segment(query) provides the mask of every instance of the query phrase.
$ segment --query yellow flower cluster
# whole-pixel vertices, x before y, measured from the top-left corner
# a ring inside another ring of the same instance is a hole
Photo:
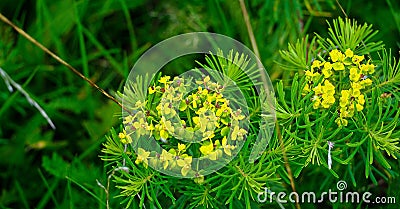
[[[335,102],[335,96],[334,98],[335,91],[335,87],[331,84],[329,80],[325,80],[323,85],[322,86],[320,82],[316,87],[313,88],[315,95],[313,98],[314,102],[313,105],[314,109],[316,109],[322,106],[324,108],[328,108],[334,104]]]
[[[121,142],[125,144],[132,143],[132,139],[129,137],[153,136],[158,140],[161,145],[168,144],[168,150],[163,150],[159,153],[152,151],[147,151],[142,148],[138,148],[136,162],[138,164],[143,163],[146,167],[149,163],[164,169],[174,170],[179,169],[181,174],[185,177],[190,171],[194,172],[191,166],[193,157],[187,154],[192,153],[201,159],[215,160],[222,159],[223,155],[232,156],[234,151],[238,146],[237,141],[242,141],[247,133],[246,130],[240,127],[240,121],[246,119],[240,108],[236,109],[231,108],[229,100],[224,97],[224,87],[216,83],[211,81],[210,77],[206,76],[192,83],[191,80],[181,77],[174,77],[172,81],[170,76],[164,76],[159,79],[158,84],[148,88],[149,94],[160,101],[152,110],[152,106],[146,105],[148,101],[136,103],[134,108],[136,111],[135,115],[131,115],[124,117],[125,130],[120,135]],[[191,146],[192,143],[177,143],[177,139],[183,139],[187,141],[200,143],[200,147]],[[196,83],[195,91],[186,92],[190,89],[191,90]]]
[[[131,140],[125,141],[127,142],[121,140],[124,138],[121,138],[121,132],[120,135],[121,141],[125,144],[133,143],[132,142],[131,136],[133,133],[133,137],[137,138],[141,136],[147,135],[151,135],[154,129],[154,125],[152,123],[148,124],[147,120],[145,118],[145,112],[144,110],[140,110],[134,115],[129,115],[125,117],[123,123],[125,126],[124,134]],[[138,104],[137,102],[136,107]],[[125,133],[128,132],[128,134]]]
[[[365,103],[365,97],[362,93],[362,90],[371,85],[372,81],[369,77],[375,72],[375,65],[371,64],[369,59],[366,63],[364,55],[355,55],[351,49],[347,49],[344,53],[337,49],[335,49],[329,52],[329,57],[328,61],[313,60],[310,70],[305,71],[306,80],[307,82],[303,89],[304,93],[308,93],[313,90],[314,96],[312,97],[314,109],[323,108],[328,109],[336,102],[335,93],[336,89],[340,90],[339,101],[339,106],[338,110],[339,116],[335,121],[339,126],[347,126],[348,124],[347,118],[353,117],[355,111],[362,111]],[[337,83],[336,87],[331,83]]]
[[[132,143],[132,139],[126,132],[126,130],[122,130],[124,131],[118,134],[120,135],[118,135],[120,139],[123,144],[128,144]]]

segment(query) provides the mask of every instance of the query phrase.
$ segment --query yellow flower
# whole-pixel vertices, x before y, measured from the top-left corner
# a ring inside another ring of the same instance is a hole
[[[120,132],[118,135],[118,136],[123,144],[128,144],[132,143],[132,139],[126,132],[126,130],[123,130],[123,132]]]
[[[195,95],[193,95],[193,99],[192,103],[191,103],[193,108],[197,109],[198,108],[197,101],[199,98]]]
[[[212,142],[210,141],[206,141],[206,143],[205,141],[201,147],[200,146],[200,151],[203,155],[207,155],[211,153],[214,149],[214,146]]]
[[[335,92],[335,88],[329,80],[325,80],[324,82],[324,86],[322,88],[324,93],[333,95]]]
[[[206,113],[208,109],[206,107],[203,107],[199,108],[196,112],[195,110],[196,114],[200,115]]]
[[[200,175],[201,176],[198,176],[194,178],[194,182],[201,185],[202,184],[204,183],[204,176]]]
[[[313,61],[310,69],[305,71],[306,81],[302,91],[302,95],[305,95],[312,90],[314,94],[312,98],[313,106],[314,109],[323,108],[330,108],[336,102],[335,87],[331,82],[340,79],[340,82],[347,81],[338,75],[335,75],[335,71],[345,71],[340,73],[342,75],[346,75],[351,83],[351,88],[346,90],[342,88],[339,96],[338,112],[340,117],[334,121],[340,126],[347,126],[349,121],[345,118],[353,117],[356,111],[363,111],[366,97],[362,94],[362,90],[366,87],[372,85],[372,80],[367,76],[375,72],[375,64],[370,64],[370,60],[364,64],[360,64],[364,59],[364,55],[356,55],[349,47],[343,52],[338,49],[334,49],[329,52],[329,58],[330,62],[324,62],[317,60]],[[319,71],[324,77],[320,83],[321,78],[316,76]],[[311,86],[313,83],[318,84],[312,88]]]
[[[156,92],[156,88],[153,86],[152,86],[148,88],[149,94],[152,94]]]
[[[146,105],[146,101],[143,102],[139,100],[139,101],[136,102],[135,105],[136,108],[142,108]]]
[[[314,101],[313,106],[314,109],[320,108],[319,107],[321,103],[321,100],[318,96],[314,96],[313,101]]]
[[[207,89],[203,89],[205,90],[201,90],[199,93],[203,96],[209,95],[207,94],[209,93]],[[201,87],[199,87],[197,88],[201,89]]]
[[[308,83],[307,82],[303,88],[303,93],[306,94],[311,91],[310,87]]]
[[[134,117],[131,115],[129,115],[125,117],[123,123],[124,124],[129,124],[133,122]]]
[[[196,125],[200,125],[200,118],[196,116],[197,117],[193,117],[192,119],[193,121]]]
[[[185,176],[186,176],[189,171],[191,170],[192,156],[188,156],[187,154],[182,154],[184,155],[179,156],[177,160],[177,165],[180,167],[182,167],[181,172],[182,175]]]
[[[329,54],[331,58],[332,62],[342,61],[344,58],[344,56],[339,50],[335,49],[333,50],[329,53]]]
[[[160,109],[165,113],[163,114],[170,115],[174,116],[176,113],[175,109],[172,108],[172,103],[166,102],[165,103],[162,107],[164,108]]]
[[[312,69],[316,68],[318,69],[324,64],[322,62],[318,60],[314,60],[311,66]]]
[[[119,135],[118,135],[120,139],[124,139],[125,137],[125,133],[120,132]],[[125,129],[124,132],[126,132]]]
[[[220,117],[224,117],[228,116],[231,112],[231,108],[227,106],[229,105],[227,103],[223,103],[216,112],[216,116]]]
[[[324,65],[324,68],[323,66],[322,72],[325,78],[329,78],[332,74],[331,68],[332,70],[332,64],[330,62],[326,62]]]
[[[343,107],[347,106],[349,102],[350,95],[350,91],[348,90],[342,90],[341,93],[340,102],[340,106]]]
[[[136,165],[137,164],[143,163],[146,168],[147,168],[148,162],[148,158],[147,160],[148,156],[149,158],[150,152],[143,150],[145,149],[139,148],[138,147],[138,151],[137,155],[138,155],[135,161]]]
[[[163,123],[162,122],[164,129],[168,130],[168,132],[173,133],[175,132],[175,127],[173,126],[171,121],[167,120],[164,119],[166,118],[162,118],[161,120]]]
[[[204,156],[205,157],[211,160],[216,160],[220,157],[221,157],[223,152],[222,151],[220,148],[221,148],[221,144],[220,144],[219,140],[215,140],[214,144],[211,143],[213,142],[206,142],[206,147],[203,148],[203,152],[204,152],[208,154],[203,154]],[[211,149],[211,145],[213,145],[212,147],[212,151]],[[200,149],[202,149],[201,147]]]
[[[312,108],[317,109],[321,104],[323,108],[328,108],[333,104],[335,103],[335,99],[334,96],[335,92],[335,88],[332,83],[328,80],[326,80],[324,81],[324,85],[319,84],[315,87],[313,88],[315,95],[313,98],[314,103]],[[322,101],[321,99],[322,97]]]
[[[139,121],[134,122],[133,125],[136,129],[145,128],[146,124],[144,120],[144,118],[140,118]]]
[[[364,56],[362,55],[363,56],[354,55],[352,58],[352,62],[355,64],[359,64],[360,62],[364,60]]]
[[[246,117],[240,113],[242,112],[241,109],[237,109],[236,111],[232,112],[232,114],[231,114],[233,119],[236,120],[242,120]]]
[[[164,76],[160,78],[159,81],[161,83],[165,84],[165,85],[171,82],[168,80],[170,80],[170,76]]]
[[[133,123],[133,127],[135,128],[134,131],[137,135],[137,136],[141,136],[146,134],[148,129],[147,121],[142,117],[139,119],[140,120]]]
[[[358,71],[358,69],[354,67],[353,67],[351,68],[350,69],[350,73],[349,77],[351,81],[355,82],[359,81],[360,77],[360,74],[356,71]]]
[[[244,129],[238,127],[240,126],[235,126],[232,132],[231,139],[234,140],[242,140],[245,134],[247,134],[247,131]]]
[[[206,76],[203,81],[205,82],[203,83],[208,83],[210,80],[210,76]]]
[[[341,107],[340,110],[340,117],[344,118],[347,117],[351,117],[352,115],[347,109],[346,107]]]
[[[202,79],[204,80],[197,80],[196,83],[199,84],[205,84],[205,85],[210,81],[210,77],[208,76],[207,76]]]
[[[312,77],[314,75],[313,70],[306,70],[305,73],[306,77]]]
[[[185,99],[183,101],[182,99],[179,106],[179,110],[181,111],[185,111],[186,110],[188,106]]]
[[[205,157],[209,158],[211,160],[215,161],[216,160],[222,155],[222,151],[218,149],[218,150],[213,151]]]
[[[320,74],[318,72],[314,72],[314,70],[306,70],[305,73],[306,77],[310,79],[308,80],[312,80],[313,77],[318,77]]]
[[[319,83],[315,88],[314,86],[313,90],[316,96],[317,95],[322,95],[323,93],[322,85]]]
[[[363,105],[365,104],[365,97],[362,93],[362,95],[360,95],[357,99],[358,104]]]
[[[232,145],[227,144],[227,140],[226,135],[222,140],[222,148],[224,149],[225,155],[226,153],[229,157],[230,156],[232,155],[231,150],[235,149],[234,148],[234,146]]]
[[[352,117],[354,113],[354,104],[356,108],[356,111],[360,111],[364,108],[363,106],[365,102],[365,97],[360,91],[361,85],[358,83],[352,83],[352,89],[348,90],[343,90],[341,91],[340,104],[341,109],[340,110],[340,117],[344,118],[347,117]]]
[[[335,100],[334,96],[326,94],[322,96],[323,100],[321,103],[322,107],[325,108],[329,108],[333,103],[334,105]]]
[[[168,139],[169,135],[167,130],[162,129],[161,131],[160,129],[160,137],[164,140]]]
[[[208,109],[213,110],[215,109],[215,106],[213,104],[213,100],[214,102],[216,98],[215,94],[207,94],[206,97],[205,101],[203,103],[203,107]]]
[[[163,162],[163,167],[165,170],[168,166],[170,161],[172,161],[173,157],[173,155],[165,150],[164,148],[162,151],[162,154],[160,156],[160,161]]]
[[[186,145],[184,144],[178,143],[178,149],[180,152],[185,150],[186,149]]]
[[[340,62],[336,62],[332,64],[333,69],[337,71],[344,70],[345,70],[344,64]]]
[[[352,89],[352,94],[354,97],[358,97],[361,93],[360,90],[363,88],[360,83],[356,82],[354,82],[351,84],[353,91]]]
[[[354,97],[358,97],[361,93],[360,89],[359,88],[355,88],[354,90],[353,88],[352,94]]]
[[[160,131],[160,135],[163,139],[167,139],[168,138],[170,133],[173,134],[175,131],[175,129],[171,121],[167,120],[164,118],[163,117],[161,121],[162,129]]]
[[[357,111],[359,111],[363,110],[363,105],[361,105],[358,103],[357,102],[356,107]]]
[[[340,117],[335,120],[335,121],[338,125],[339,126],[347,126],[348,125],[348,121],[345,119]]]
[[[191,164],[187,164],[183,166],[181,170],[181,174],[184,176],[188,175],[187,174],[191,169]]]
[[[217,117],[213,116],[206,116],[205,114],[201,114],[198,118],[197,116],[192,118],[193,121],[202,133],[204,133],[210,130],[214,130],[217,125],[218,128],[219,124],[217,122]],[[210,135],[209,133],[208,135]]]
[[[375,70],[375,65],[371,64],[369,64],[369,60],[367,64],[361,64],[360,67],[362,73],[365,74],[373,74]]]
[[[372,84],[372,80],[368,78],[365,79],[360,81],[360,83],[363,87],[368,86],[370,86]]]
[[[215,137],[214,130],[210,131],[207,131],[203,133],[203,140],[210,139],[214,138]]]
[[[314,60],[311,66],[311,70],[306,70],[305,72],[306,80],[309,81],[314,81],[314,82],[318,81],[321,74],[319,72],[320,68],[322,65],[322,64],[319,60],[315,60],[315,62]],[[314,71],[314,68],[316,68],[316,71]]]
[[[154,130],[155,130],[155,128],[153,124],[151,123],[148,127],[147,125],[147,130],[151,132]]]
[[[346,57],[352,58],[354,54],[352,50],[348,48],[345,52]]]

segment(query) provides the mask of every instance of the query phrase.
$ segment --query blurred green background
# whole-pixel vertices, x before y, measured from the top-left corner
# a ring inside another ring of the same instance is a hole
[[[7,86],[0,79],[0,208],[105,208],[105,192],[96,184],[96,179],[105,184],[107,173],[99,156],[104,136],[110,128],[119,126],[119,120],[116,114],[120,113],[120,108],[67,69],[17,33],[9,26],[0,21],[0,66],[15,81],[28,91],[32,98],[41,105],[58,128],[54,131],[35,108],[30,105],[21,93],[8,91]],[[205,31],[223,34],[236,39],[251,48],[250,40],[238,1],[206,0],[181,1],[105,0],[92,1],[86,0],[75,1],[69,0],[62,1],[42,0],[33,1],[13,0],[1,0],[0,5],[0,12],[40,42],[53,51],[107,91],[113,93],[121,89],[131,68],[142,53],[157,43],[172,36],[188,32]],[[391,48],[397,58],[400,46],[400,3],[394,0],[378,1],[348,0],[337,1],[333,0],[321,1],[280,0],[274,1],[254,0],[245,1],[263,64],[267,69],[273,82],[279,79],[290,79],[291,74],[282,72],[275,62],[280,60],[278,51],[287,48],[287,43],[292,42],[306,34],[317,32],[323,35],[327,33],[327,21],[345,14],[361,23],[370,23],[380,32],[376,38],[383,40],[387,48]],[[193,60],[174,62],[167,66],[168,73],[179,74],[194,66]],[[112,208],[120,208],[119,198],[110,198]],[[118,195],[116,189],[111,189],[111,196]]]

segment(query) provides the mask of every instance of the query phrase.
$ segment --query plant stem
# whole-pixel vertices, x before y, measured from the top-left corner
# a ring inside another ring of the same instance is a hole
[[[257,44],[253,31],[250,21],[250,19],[245,5],[244,0],[239,0],[244,19],[247,29],[252,46],[254,52],[258,59],[257,62],[258,67],[260,71],[261,71],[265,70],[261,62],[261,59]],[[265,72],[261,72],[260,75],[261,75],[261,79],[263,83],[264,87],[264,89],[268,89],[270,88],[266,85],[268,84]]]
[[[282,152],[285,164],[286,172],[287,170],[289,180],[290,180],[292,191],[296,193],[296,190],[293,176],[288,160],[285,149],[282,137],[279,126],[279,124],[276,120],[276,124],[277,136],[282,147]],[[296,200],[296,207],[297,209],[301,209],[300,205],[297,199]]]
[[[50,50],[40,43],[35,39],[28,34],[22,29],[17,26],[8,19],[1,13],[0,14],[0,20],[9,25],[13,28],[20,34],[24,37],[29,41],[41,49],[46,53],[52,57],[57,61],[68,68],[70,70],[75,74],[77,75],[87,82],[93,87],[95,88],[108,98],[115,102],[115,103],[123,108],[128,112],[131,112],[124,108],[123,106],[117,99],[109,94],[95,83],[81,73],[69,64],[54,53],[50,51]]]
[[[193,127],[192,121],[190,113],[189,107],[186,109],[186,113],[188,118],[189,126],[192,127]]]

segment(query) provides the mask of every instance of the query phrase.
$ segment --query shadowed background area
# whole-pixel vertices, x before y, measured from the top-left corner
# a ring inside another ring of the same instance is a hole
[[[107,175],[103,163],[98,157],[104,137],[110,128],[119,126],[120,107],[114,103],[5,24],[0,21],[0,67],[16,82],[29,93],[30,97],[40,105],[57,127],[54,131],[39,112],[17,91],[10,92],[4,82],[0,81],[0,208],[105,208],[104,202],[106,194],[96,183],[96,178],[104,183]],[[188,2],[176,1],[161,1],[125,0],[105,1],[73,0],[60,1],[40,0],[34,1],[12,0],[1,0],[0,5],[0,12],[105,90],[111,93],[121,90],[131,68],[142,53],[157,43],[172,36],[188,32],[205,31],[223,34],[242,42],[251,48],[251,43],[240,6],[239,1],[206,0],[202,1],[196,0]],[[276,62],[280,61],[279,50],[287,48],[287,44],[306,34],[317,32],[322,35],[326,34],[327,20],[346,14],[360,23],[366,22],[374,25],[374,29],[381,31],[375,38],[383,40],[387,48],[391,48],[393,53],[397,58],[400,47],[400,25],[399,2],[392,0],[368,2],[360,0],[339,1],[341,6],[335,0],[319,1],[282,0],[278,1],[253,0],[245,2],[260,54],[260,58],[270,75],[272,82],[291,79],[291,73],[283,74]],[[196,66],[192,56],[169,63],[164,69],[170,74],[179,74]],[[112,208],[119,208],[119,198],[110,198]],[[117,191],[113,190],[111,196],[117,195]]]

